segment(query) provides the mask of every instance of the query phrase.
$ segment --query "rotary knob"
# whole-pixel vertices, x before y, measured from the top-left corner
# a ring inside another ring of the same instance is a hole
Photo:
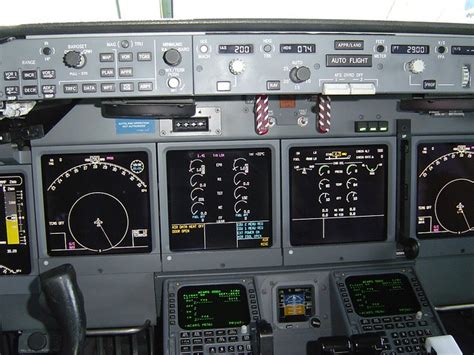
[[[244,72],[245,70],[245,64],[242,60],[238,59],[233,59],[229,64],[229,69],[232,74],[237,75],[238,75]]]
[[[182,56],[180,52],[176,49],[173,48],[166,51],[163,56],[163,59],[166,64],[170,66],[176,66],[180,64],[182,59]]]
[[[411,73],[415,74],[419,74],[423,72],[425,68],[425,64],[423,60],[419,59],[414,59],[408,63],[408,68]]]
[[[311,72],[309,68],[305,66],[300,66],[302,67],[296,67],[292,68],[289,75],[291,80],[295,83],[301,83],[306,81],[310,79],[311,75]]]
[[[77,51],[67,51],[63,57],[63,61],[66,66],[71,68],[75,68],[78,69],[84,67],[86,63],[86,59],[85,55]]]

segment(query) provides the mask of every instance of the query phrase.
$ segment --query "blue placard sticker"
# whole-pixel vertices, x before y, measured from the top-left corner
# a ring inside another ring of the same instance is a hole
[[[155,133],[155,120],[131,119],[116,119],[115,122],[116,130],[116,134],[136,134]]]

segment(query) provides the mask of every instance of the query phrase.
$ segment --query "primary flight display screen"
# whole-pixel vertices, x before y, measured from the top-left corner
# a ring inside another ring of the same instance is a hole
[[[352,276],[347,277],[345,281],[350,297],[356,313],[360,316],[365,317],[372,317],[409,314],[418,312],[420,309],[420,305],[409,281],[405,275],[398,273],[393,273],[389,274]]]
[[[43,178],[43,187],[48,253],[52,256],[130,253],[142,253],[151,251],[151,233],[148,167],[148,153],[138,151],[136,152],[122,152],[42,155],[41,159]]]
[[[282,287],[277,289],[278,299],[278,318],[280,323],[299,322],[304,322],[314,315],[313,286],[305,286],[303,287]]]
[[[290,172],[290,202],[291,232],[290,241],[293,246],[338,243],[380,241],[387,239],[387,174],[388,154],[386,145],[362,145],[364,146],[316,147],[294,147],[289,150]]]
[[[419,144],[417,149],[418,157],[417,182],[417,218],[416,229],[418,238],[424,239],[433,238],[461,237],[474,236],[474,142],[459,142],[455,143],[427,143]]]
[[[264,248],[272,246],[272,201],[271,150],[267,148],[246,149],[198,150],[176,150],[167,152],[167,171],[170,249],[174,251],[253,248]]]
[[[199,329],[222,328],[238,327],[249,324],[250,318],[246,288],[240,284],[222,284],[218,285],[184,286],[178,290],[178,318],[179,326],[183,329],[190,330]]]
[[[23,174],[0,174],[0,276],[6,275],[29,274],[31,271],[31,265],[26,210],[26,196],[24,178]]]

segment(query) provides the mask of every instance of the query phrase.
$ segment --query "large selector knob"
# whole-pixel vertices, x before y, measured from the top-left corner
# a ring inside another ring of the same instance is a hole
[[[238,75],[244,72],[245,68],[245,64],[242,60],[238,59],[233,59],[229,64],[229,69],[232,74],[237,75]]]
[[[73,50],[65,53],[63,57],[63,61],[66,66],[72,68],[77,68],[75,69],[82,68],[86,63],[86,59],[85,55],[77,51]]]
[[[180,64],[182,59],[182,55],[181,54],[177,49],[171,48],[164,53],[163,58],[164,61],[167,65],[172,66],[176,66]]]
[[[415,74],[419,74],[423,72],[425,68],[425,64],[423,60],[421,59],[414,59],[408,63],[408,68],[411,73]]]
[[[306,81],[310,79],[311,75],[311,72],[309,68],[305,66],[300,66],[302,67],[296,67],[292,68],[289,75],[291,80],[295,83],[301,83]]]

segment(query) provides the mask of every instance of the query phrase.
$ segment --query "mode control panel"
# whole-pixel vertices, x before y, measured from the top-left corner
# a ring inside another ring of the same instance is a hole
[[[280,94],[369,95],[396,93],[472,94],[474,90],[472,83],[472,71],[474,67],[474,47],[470,36],[390,34],[333,34],[271,33],[240,34],[123,34],[71,36],[63,35],[41,37],[37,36],[10,40],[0,45],[0,100],[29,100],[63,98],[173,96]]]
[[[196,94],[208,94],[212,93],[227,94],[267,93],[272,94],[319,93],[330,95],[372,95],[378,93],[461,92],[470,94],[474,91],[471,85],[471,68],[473,64],[472,38],[467,37],[370,34],[372,35],[336,34],[287,34],[217,35],[194,36],[194,78]]]
[[[168,340],[164,345],[164,354],[170,355],[175,354],[242,354],[249,355],[253,354],[250,337],[250,322],[260,319],[260,316],[255,286],[252,278],[245,279],[222,279],[210,284],[208,279],[203,282],[177,279],[167,281],[165,285],[164,298],[164,334]]]
[[[23,40],[13,40],[0,46],[2,60],[0,66],[2,73],[0,80],[2,84],[0,91],[0,100],[25,100],[67,98],[151,96],[188,95],[193,94],[192,73],[192,37],[184,35],[150,36],[121,35],[123,36],[59,37],[40,38],[34,37]]]
[[[426,354],[425,343],[427,337],[443,335],[443,330],[435,312],[430,304],[424,291],[413,269],[408,268],[379,271],[371,270],[367,272],[354,271],[333,273],[333,285],[339,297],[339,302],[346,314],[349,330],[352,334],[377,333],[383,338],[384,355],[393,355],[402,353],[417,354]]]

